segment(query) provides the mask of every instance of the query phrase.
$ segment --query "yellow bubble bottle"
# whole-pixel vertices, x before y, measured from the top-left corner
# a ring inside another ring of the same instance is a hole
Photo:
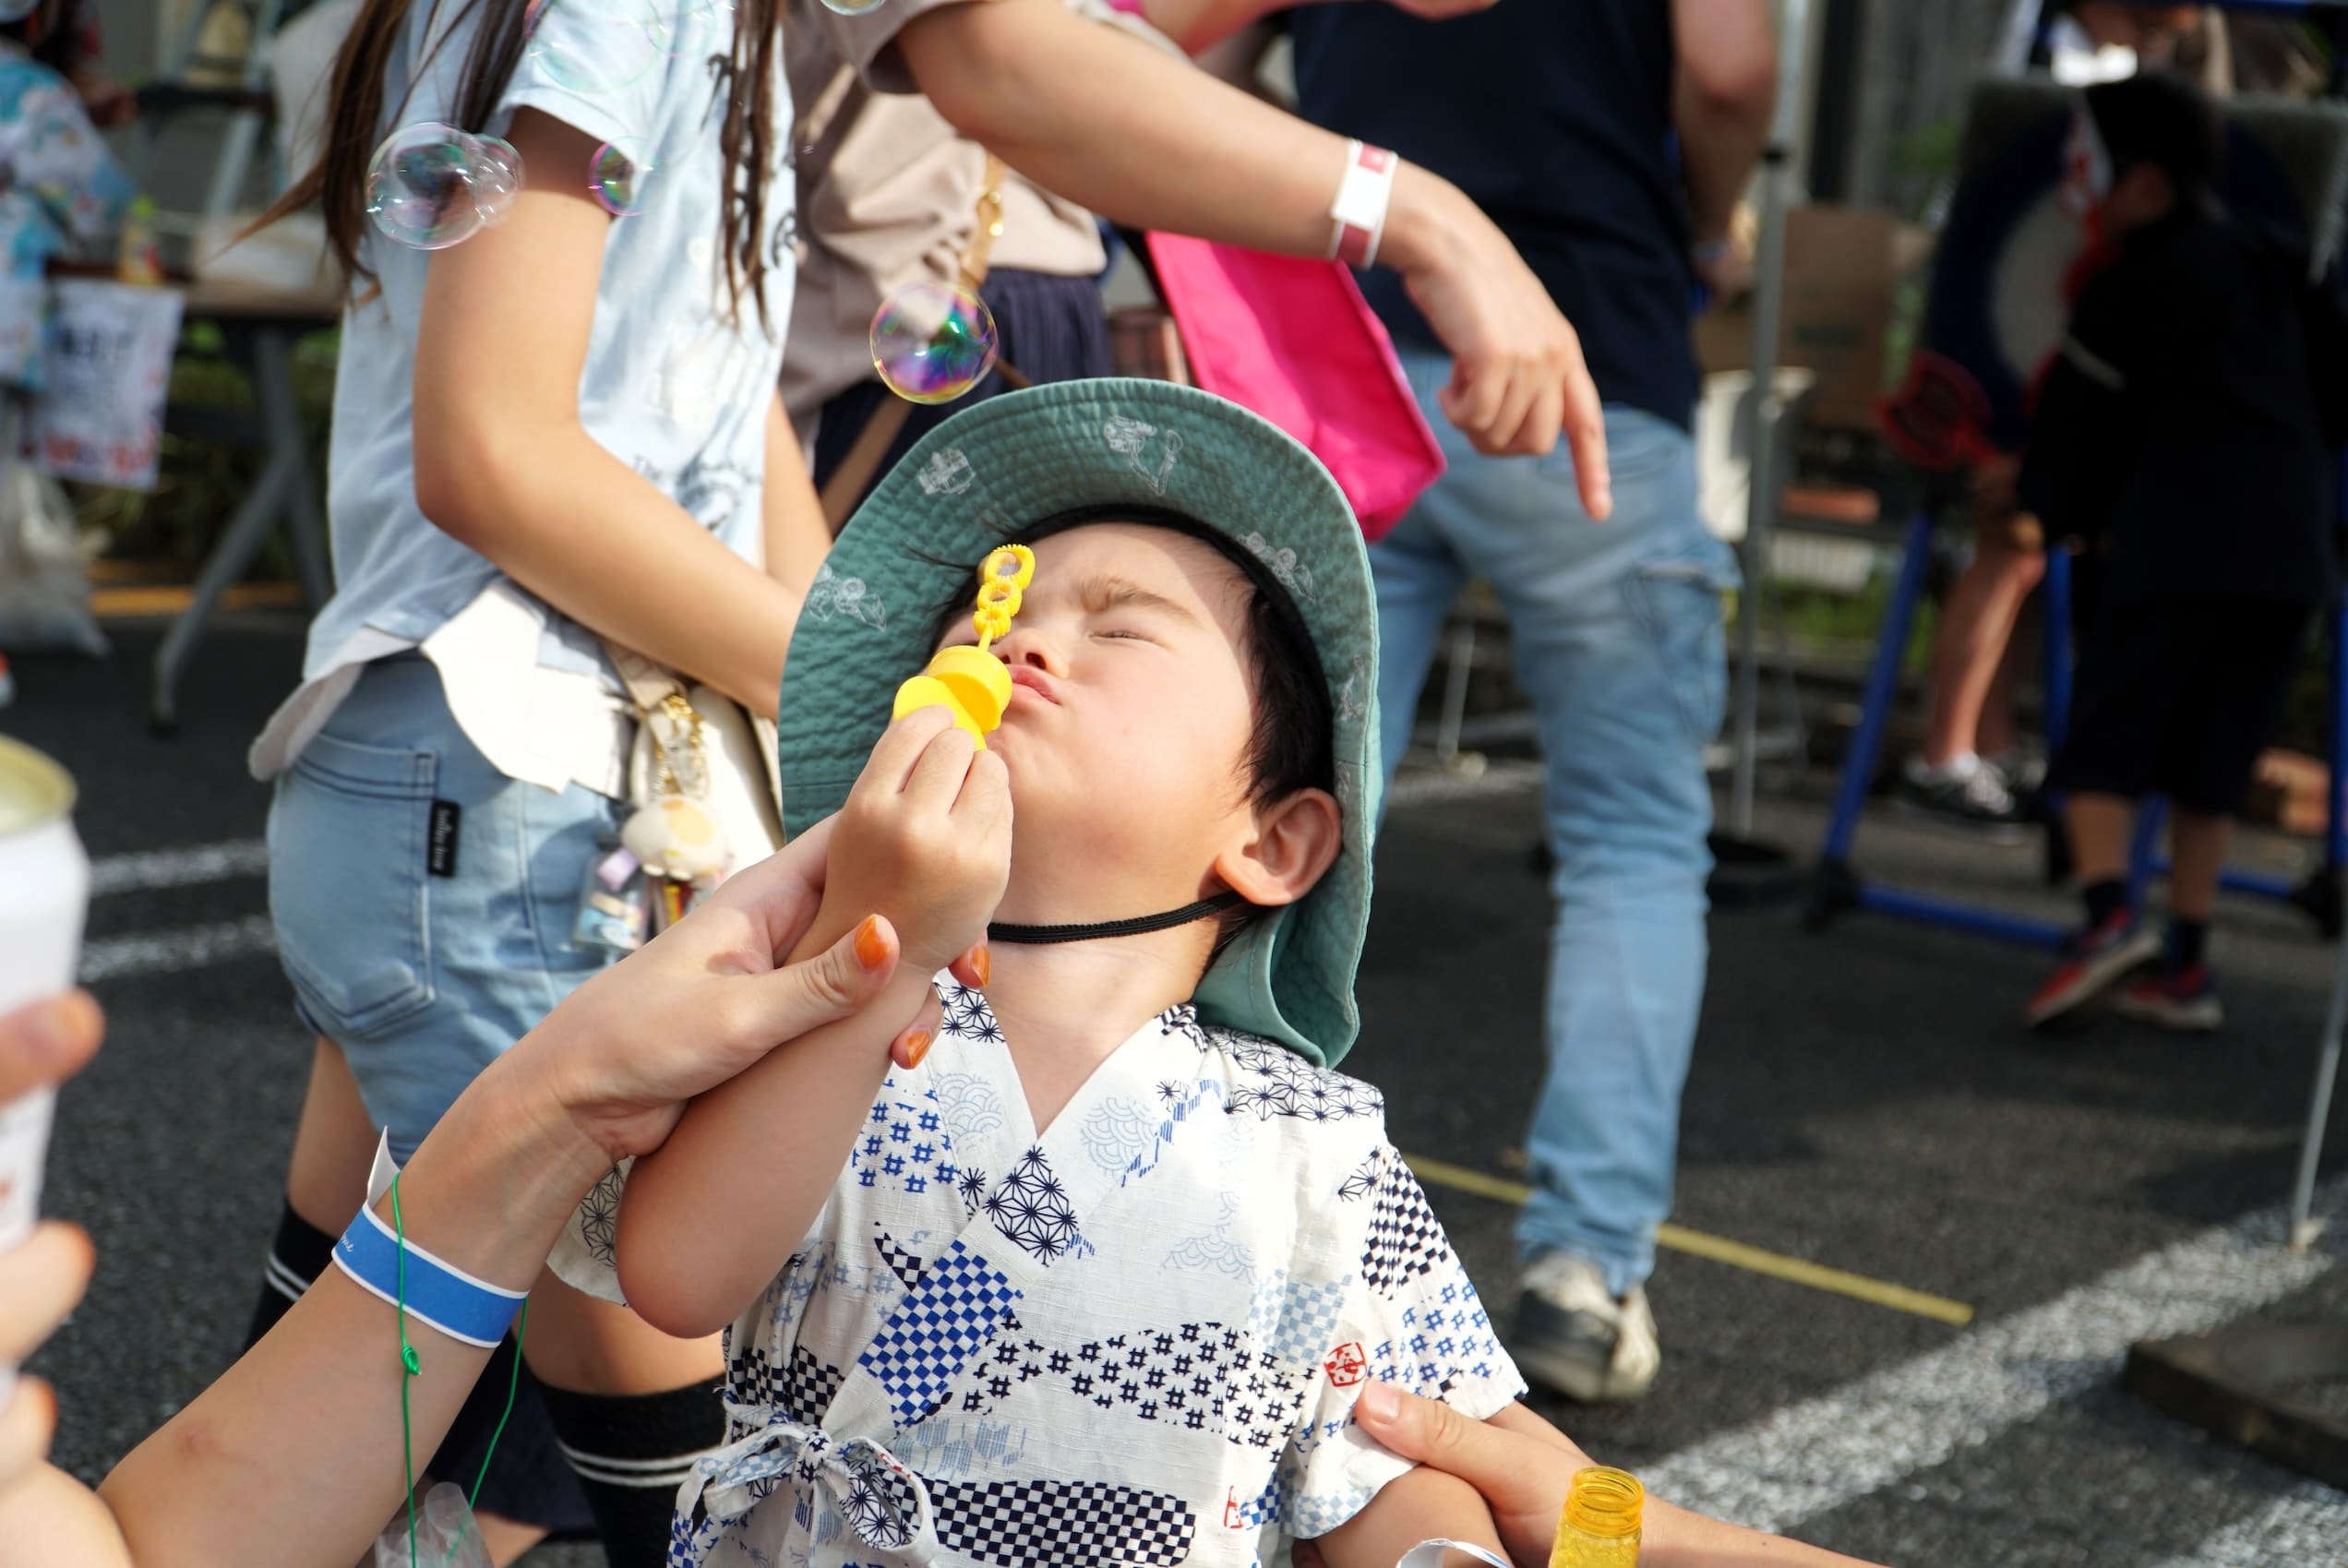
[[[1034,555],[1026,546],[1013,545],[991,551],[977,571],[981,585],[972,620],[980,639],[976,647],[963,645],[945,648],[935,654],[924,673],[903,682],[894,698],[893,719],[932,705],[946,707],[957,725],[971,735],[979,749],[986,749],[986,735],[998,727],[1011,700],[1012,684],[1006,664],[990,652],[992,640],[1007,635],[1035,571]]]
[[[1596,1466],[1581,1469],[1572,1478],[1550,1556],[1549,1568],[1638,1568],[1644,1490],[1640,1482],[1629,1473],[1612,1467]]]

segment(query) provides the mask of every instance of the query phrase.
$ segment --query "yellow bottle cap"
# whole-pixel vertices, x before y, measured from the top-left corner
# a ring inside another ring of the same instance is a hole
[[[895,698],[892,717],[899,719],[924,707],[940,706],[946,709],[957,726],[969,733],[981,749],[986,749],[985,732],[964,709],[953,689],[931,676],[924,675],[911,677],[900,687]]]
[[[991,732],[999,726],[1011,697],[1012,685],[1008,668],[1000,658],[969,645],[942,648],[931,661],[926,674],[945,686],[959,699],[964,711],[983,731]]]

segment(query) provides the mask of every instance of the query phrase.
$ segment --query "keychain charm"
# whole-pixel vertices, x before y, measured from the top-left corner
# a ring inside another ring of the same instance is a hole
[[[620,841],[625,855],[633,858],[648,881],[650,926],[654,934],[681,919],[700,889],[715,885],[731,863],[732,856],[717,820],[701,801],[708,791],[709,771],[701,714],[683,695],[671,695],[647,716],[660,765],[652,799],[630,815],[621,829]],[[605,874],[618,864],[617,856],[597,869]]]
[[[946,707],[957,726],[971,735],[979,750],[987,749],[986,735],[998,728],[1012,696],[1010,672],[1000,658],[991,652],[991,642],[1007,635],[1036,570],[1033,551],[1024,545],[1010,545],[991,551],[978,569],[980,586],[972,620],[980,640],[976,648],[959,645],[940,650],[923,673],[905,681],[896,692],[892,719],[931,705]]]

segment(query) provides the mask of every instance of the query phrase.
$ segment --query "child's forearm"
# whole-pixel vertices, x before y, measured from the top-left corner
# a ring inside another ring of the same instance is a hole
[[[1442,1538],[1471,1543],[1505,1557],[1490,1509],[1472,1486],[1454,1476],[1422,1466],[1387,1484],[1351,1519],[1316,1542],[1326,1568],[1391,1568],[1408,1550],[1425,1540]]]
[[[617,1222],[617,1258],[620,1285],[630,1305],[653,1326],[677,1337],[705,1336],[730,1323],[772,1279],[820,1215],[889,1067],[889,1046],[899,1024],[920,1008],[930,976],[901,970],[880,999],[853,1019],[814,1031],[770,1054],[754,1068],[692,1102],[663,1148],[638,1160],[629,1178]]]

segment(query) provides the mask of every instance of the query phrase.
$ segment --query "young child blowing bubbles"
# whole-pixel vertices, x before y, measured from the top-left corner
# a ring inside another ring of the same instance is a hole
[[[815,1032],[691,1107],[667,1145],[629,1172],[612,1242],[616,1172],[556,1263],[582,1285],[619,1286],[647,1321],[680,1335],[727,1330],[729,1443],[681,1490],[671,1563],[1253,1564],[1281,1533],[1317,1538],[1330,1568],[1386,1563],[1430,1536],[1498,1545],[1487,1509],[1464,1484],[1380,1449],[1350,1419],[1360,1385],[1379,1378],[1488,1417],[1523,1387],[1418,1185],[1384,1136],[1378,1093],[1326,1068],[1351,1045],[1375,810],[1374,603],[1357,525],[1339,490],[1306,450],[1236,404],[1158,382],[1098,380],[1036,389],[974,407],[926,437],[844,531],[793,640],[783,714],[786,797],[795,831],[837,810],[817,944],[878,909],[903,940],[907,987],[942,966],[938,1026],[895,1037],[857,1023]],[[892,693],[934,650],[941,613],[965,642],[978,562],[1008,540],[1033,545],[1036,570],[1012,629],[992,646],[1012,670],[1012,700],[984,750],[934,707],[887,724]]]

